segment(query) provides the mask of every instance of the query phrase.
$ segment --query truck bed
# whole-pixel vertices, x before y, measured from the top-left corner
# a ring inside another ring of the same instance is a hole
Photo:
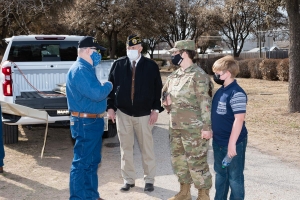
[[[34,91],[29,92],[21,92],[21,95],[16,97],[15,103],[21,105],[36,109],[42,110],[46,110],[50,116],[57,116],[57,115],[61,116],[65,115],[69,115],[69,113],[63,113],[57,114],[57,110],[66,110],[68,109],[66,96],[63,94],[52,91],[44,91],[40,92],[41,93]]]

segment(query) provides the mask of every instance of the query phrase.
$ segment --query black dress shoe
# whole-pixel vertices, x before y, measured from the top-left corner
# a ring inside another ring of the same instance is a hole
[[[150,192],[154,191],[154,187],[152,183],[146,183],[145,186],[144,191],[146,191]]]
[[[131,187],[135,187],[135,184],[127,184],[127,183],[123,185],[120,190],[123,191],[129,191]]]

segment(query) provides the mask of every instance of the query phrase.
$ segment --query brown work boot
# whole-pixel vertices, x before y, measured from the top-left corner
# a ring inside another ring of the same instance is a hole
[[[0,173],[3,173],[3,167],[0,167]]]
[[[198,198],[195,200],[210,200],[209,193],[209,189],[198,189]]]
[[[172,197],[167,200],[192,200],[190,190],[191,185],[189,184],[184,183],[180,183],[180,189],[179,193]]]

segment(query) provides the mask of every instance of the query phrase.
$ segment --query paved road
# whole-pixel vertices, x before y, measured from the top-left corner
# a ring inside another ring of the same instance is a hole
[[[151,193],[143,193],[143,187],[144,187],[142,166],[141,161],[141,155],[137,144],[134,148],[134,157],[136,170],[137,174],[136,187],[125,193],[122,193],[117,190],[122,186],[122,180],[120,175],[119,148],[108,148],[109,144],[118,143],[118,138],[105,139],[103,151],[103,160],[102,165],[99,171],[100,189],[101,195],[106,199],[135,199],[139,200],[150,199],[167,199],[177,193],[179,187],[177,179],[173,173],[171,166],[168,139],[168,117],[165,111],[159,116],[159,120],[154,129],[154,134],[155,151],[157,162],[157,174],[155,184],[155,191]],[[250,143],[247,149],[245,174],[246,196],[246,200],[296,200],[300,199],[300,169],[282,162],[275,157],[263,154],[258,150],[251,147]],[[214,178],[212,149],[210,147],[209,154],[209,165]],[[192,193],[193,199],[197,199],[197,190],[192,187]],[[212,188],[210,194],[212,200],[214,195],[214,188]],[[103,173],[109,170],[111,173]],[[115,173],[114,178],[110,175]]]

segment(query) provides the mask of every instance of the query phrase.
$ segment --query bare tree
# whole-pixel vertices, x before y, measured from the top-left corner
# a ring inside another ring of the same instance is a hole
[[[162,40],[161,32],[160,31],[160,27],[165,26],[166,26],[167,21],[165,20],[168,16],[167,9],[168,11],[169,6],[167,1],[155,0],[151,0],[153,1],[138,1],[137,7],[136,8],[136,12],[137,16],[136,19],[136,23],[133,28],[143,38],[143,42],[147,45],[147,51],[151,57],[149,58],[153,58],[153,53],[157,46]]]
[[[253,25],[257,17],[258,4],[251,0],[239,1],[241,0],[226,0],[224,1],[218,1],[216,6],[209,15],[210,21],[217,27],[221,30],[221,34],[225,36],[225,41],[229,48],[232,48],[234,57],[239,57],[244,45],[245,40],[249,35],[252,30],[253,32]]]
[[[288,25],[288,19],[286,15],[282,12],[278,10],[278,9],[271,13],[267,13],[263,8],[261,3],[260,5],[260,0],[256,0],[256,1],[258,5],[257,19],[254,23],[254,28],[252,32],[252,33],[257,39],[257,47],[260,47],[262,42],[263,47],[265,42],[265,37],[273,37],[274,39],[278,38],[278,35],[276,34],[276,30],[281,29],[287,29]]]
[[[76,0],[73,10],[68,14],[68,20],[72,26],[76,28],[78,32],[88,34],[96,37],[100,39],[106,38],[108,42],[109,48],[110,58],[115,58],[117,47],[119,34],[129,33],[131,28],[136,23],[135,12],[136,0]]]
[[[0,25],[0,38],[2,41],[2,46],[5,47],[1,50],[4,51],[6,44],[2,39],[9,36],[20,34],[30,34],[39,32],[41,30],[40,26],[42,25],[46,28],[46,23],[41,23],[44,21],[45,22],[49,17],[54,16],[66,6],[70,5],[73,0],[55,0],[57,1],[49,0],[9,0],[11,1],[4,0],[0,0],[0,8],[1,12],[0,17],[1,22]],[[49,24],[51,24],[51,21],[47,21],[48,27],[49,29]]]
[[[168,43],[170,47],[173,47],[174,43],[179,40],[191,39],[197,41],[198,37],[205,31],[205,26],[208,24],[204,22],[205,18],[203,17],[204,13],[204,6],[208,2],[205,0],[166,0],[168,7],[166,11],[168,15],[165,18],[165,23],[161,24],[160,29],[161,35],[164,41]]]

